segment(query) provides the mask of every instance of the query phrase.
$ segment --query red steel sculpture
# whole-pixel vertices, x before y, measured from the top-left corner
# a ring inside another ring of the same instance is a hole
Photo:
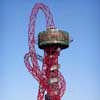
[[[32,10],[30,18],[29,28],[28,33],[28,38],[29,52],[25,54],[24,60],[26,67],[28,70],[32,75],[39,83],[39,87],[37,100],[61,100],[61,98],[64,94],[66,87],[66,83],[63,76],[62,75],[59,70],[60,66],[60,64],[58,62],[58,56],[60,55],[60,51],[63,49],[68,48],[69,44],[69,33],[62,30],[60,30],[56,29],[53,19],[53,17],[48,6],[45,5],[41,3],[36,3]],[[37,55],[35,48],[35,42],[36,44],[35,37],[35,26],[37,15],[39,10],[42,10],[44,13],[46,20],[46,31],[40,32],[38,36],[38,46],[39,48],[44,50],[44,54],[42,62],[43,62],[41,71],[38,63],[38,59],[39,55]]]

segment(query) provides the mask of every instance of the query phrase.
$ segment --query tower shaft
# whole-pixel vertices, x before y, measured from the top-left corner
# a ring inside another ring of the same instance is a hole
[[[69,45],[69,36],[67,32],[61,30],[57,30],[54,23],[52,13],[51,14],[49,7],[41,3],[36,3],[32,10],[31,17],[30,15],[30,20],[28,34],[28,38],[29,52],[25,55],[24,60],[26,67],[28,70],[37,81],[38,81],[39,85],[37,100],[44,100],[45,97],[45,100],[61,100],[61,98],[64,94],[66,87],[66,83],[63,76],[61,74],[59,70],[60,66],[58,62],[58,56],[60,55],[60,51],[63,49],[67,48]],[[43,60],[42,69],[41,71],[38,63],[37,54],[35,48],[35,42],[36,44],[35,37],[35,26],[37,15],[39,10],[42,10],[44,13],[46,20],[46,31],[40,32],[38,36],[38,46],[39,48],[44,50],[44,55]]]

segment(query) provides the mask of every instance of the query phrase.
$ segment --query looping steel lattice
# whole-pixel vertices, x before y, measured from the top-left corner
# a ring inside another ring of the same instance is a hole
[[[28,38],[29,52],[26,54],[25,55],[24,60],[26,67],[28,70],[37,81],[38,81],[39,85],[38,95],[37,100],[61,100],[61,98],[64,94],[66,87],[66,83],[63,76],[62,75],[59,70],[60,66],[60,64],[58,62],[58,56],[60,55],[60,51],[63,49],[67,48],[69,45],[69,36],[68,32],[63,31],[61,30],[57,30],[54,23],[52,14],[51,13],[49,8],[45,5],[41,3],[36,3],[32,10],[30,18],[29,28],[28,33]],[[44,50],[44,55],[42,59],[40,55],[37,56],[35,48],[35,36],[34,38],[35,32],[35,24],[37,15],[39,10],[42,10],[44,13],[46,20],[46,29],[48,30],[39,33],[38,38],[38,46],[39,48]],[[42,66],[42,70],[39,69],[38,59],[41,59],[42,63],[43,62]]]

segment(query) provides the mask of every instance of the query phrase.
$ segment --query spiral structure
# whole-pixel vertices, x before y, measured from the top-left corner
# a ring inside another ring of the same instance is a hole
[[[41,3],[36,3],[32,10],[30,18],[29,28],[28,33],[28,38],[29,52],[25,54],[24,60],[26,67],[28,70],[32,75],[38,82],[39,84],[39,88],[37,98],[37,100],[61,100],[61,98],[64,94],[66,87],[66,83],[63,76],[62,75],[59,70],[60,66],[59,62],[58,64],[58,59],[61,50],[67,48],[69,45],[69,36],[68,32],[63,31],[61,30],[57,30],[54,23],[52,14],[51,13],[49,8],[45,5]],[[42,70],[40,70],[38,62],[38,59],[37,54],[35,48],[35,36],[34,38],[35,32],[35,28],[36,18],[39,10],[42,10],[45,16],[46,20],[46,31],[40,32],[38,35],[38,47],[44,51],[44,55],[42,61],[43,62],[42,66]]]

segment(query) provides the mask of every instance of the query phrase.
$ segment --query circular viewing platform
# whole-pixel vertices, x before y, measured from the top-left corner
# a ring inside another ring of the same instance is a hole
[[[53,47],[51,46],[56,46],[62,49],[68,48],[69,46],[69,33],[62,30],[54,29],[48,29],[45,31],[43,31],[39,33],[38,38],[38,45],[40,49],[45,49],[47,47],[51,47],[49,46]]]

